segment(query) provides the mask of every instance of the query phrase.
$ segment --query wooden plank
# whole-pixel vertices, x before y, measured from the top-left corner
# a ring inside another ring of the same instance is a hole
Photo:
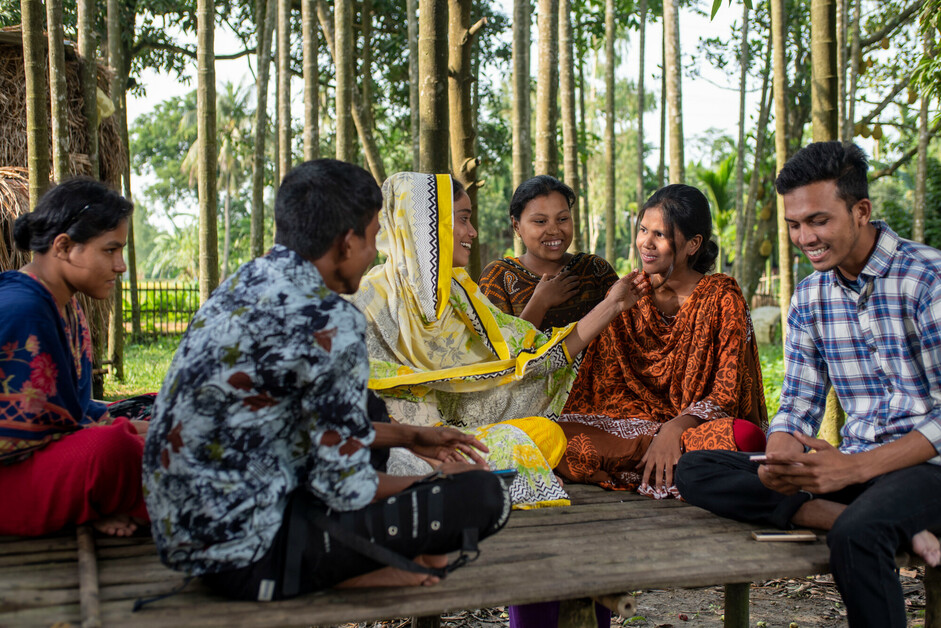
[[[926,566],[925,571],[924,583],[926,595],[925,621],[924,628],[941,628],[941,568]]]

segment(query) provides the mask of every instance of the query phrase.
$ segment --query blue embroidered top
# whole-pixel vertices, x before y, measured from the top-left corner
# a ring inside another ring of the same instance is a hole
[[[83,312],[75,296],[61,312],[51,293],[37,278],[19,271],[0,272],[0,423],[0,463],[12,463],[20,461],[47,444],[88,425],[111,422],[105,404],[91,400],[92,354],[90,332]]]
[[[814,273],[799,284],[791,302],[785,351],[786,372],[782,388],[781,403],[769,431],[816,433],[824,413],[827,391],[832,384],[847,415],[840,449],[847,454],[866,451],[917,429],[941,452],[941,251],[900,238],[884,222],[875,222],[879,230],[876,246],[856,282],[848,283],[834,270]],[[930,462],[941,465],[941,457],[935,456]]]
[[[366,396],[369,369],[365,340],[365,318],[354,306],[327,288],[315,266],[284,246],[277,245],[265,256],[247,263],[216,290],[193,319],[175,355],[156,402],[144,452],[144,486],[154,536],[162,560],[173,568],[199,575],[247,566],[264,556],[280,526],[289,494],[298,487],[308,490],[332,508],[347,511],[369,505],[378,485],[378,477],[370,462],[369,446],[376,435],[367,415]]]

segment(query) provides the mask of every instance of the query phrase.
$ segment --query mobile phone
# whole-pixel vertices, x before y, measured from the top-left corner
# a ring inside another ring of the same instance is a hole
[[[810,530],[757,530],[751,532],[753,538],[757,541],[811,542],[818,540],[816,534]]]
[[[764,462],[768,459],[766,454],[754,454],[749,456],[749,460],[755,462]]]
[[[518,474],[517,470],[513,468],[504,469],[494,470],[493,473],[499,478],[507,485],[511,484],[516,478]]]

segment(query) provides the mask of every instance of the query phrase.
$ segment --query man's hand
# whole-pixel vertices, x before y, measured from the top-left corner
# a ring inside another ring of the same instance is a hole
[[[801,444],[814,450],[810,453],[769,455],[766,466],[773,467],[774,472],[780,477],[781,481],[806,491],[817,494],[834,492],[852,484],[864,481],[859,472],[858,458],[851,454],[844,454],[826,441],[796,433],[792,436]]]
[[[420,427],[415,429],[413,441],[406,447],[418,455],[445,463],[453,462],[467,464],[468,458],[474,463],[488,470],[489,466],[479,452],[489,453],[489,449],[481,442],[472,436],[451,427]]]
[[[803,445],[793,434],[782,432],[776,432],[769,435],[766,448],[767,461],[760,466],[758,470],[759,479],[769,489],[788,495],[798,492],[801,488],[781,473],[790,471],[791,464],[783,462],[786,457],[803,454]]]

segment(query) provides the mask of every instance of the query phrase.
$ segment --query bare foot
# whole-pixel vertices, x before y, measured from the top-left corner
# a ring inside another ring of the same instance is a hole
[[[941,544],[936,536],[928,530],[923,530],[915,535],[912,540],[912,547],[915,553],[919,555],[929,566],[936,567],[941,563]]]
[[[399,586],[429,586],[439,583],[440,577],[405,571],[397,568],[386,567],[381,569],[348,579],[338,584],[336,588],[394,587]],[[420,555],[413,560],[424,567],[442,568],[447,565],[447,557],[443,555]]]
[[[108,535],[122,537],[130,536],[138,529],[138,524],[128,515],[116,515],[105,517],[90,523],[98,531]]]

